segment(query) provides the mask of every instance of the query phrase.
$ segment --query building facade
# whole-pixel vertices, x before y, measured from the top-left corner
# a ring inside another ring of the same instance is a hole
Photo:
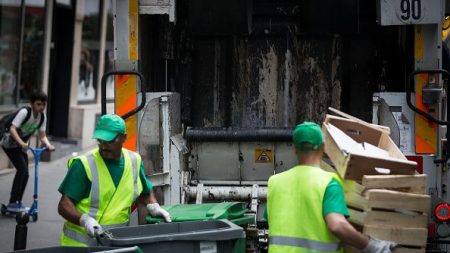
[[[112,69],[113,52],[112,7],[112,0],[0,0],[0,116],[7,114],[28,103],[30,94],[34,91],[41,90],[47,93],[49,97],[47,108],[47,133],[53,142],[63,142],[67,140],[77,144],[81,149],[95,144],[91,137],[94,127],[95,120],[100,112],[100,81],[104,72]],[[0,149],[0,169],[11,167],[4,153]],[[113,80],[107,80],[107,98],[113,101]],[[109,103],[108,112],[112,111],[113,104]]]

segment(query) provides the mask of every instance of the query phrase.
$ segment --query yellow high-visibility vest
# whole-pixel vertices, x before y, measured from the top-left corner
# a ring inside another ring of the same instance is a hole
[[[269,253],[295,253],[344,252],[338,239],[330,232],[323,216],[323,200],[327,186],[334,177],[333,173],[327,172],[317,167],[307,166],[298,166],[279,174],[271,176],[268,183],[267,209],[269,228]]]
[[[143,190],[139,172],[142,161],[140,155],[127,149],[122,149],[122,153],[124,157],[124,171],[119,184],[116,189],[107,167],[99,153],[97,148],[86,155],[75,157],[80,159],[86,172],[87,177],[91,182],[91,190],[88,198],[83,199],[76,204],[76,209],[83,214],[85,213],[97,220],[104,230],[128,225],[131,204],[132,205]],[[84,227],[74,224],[66,220],[61,237],[61,246],[93,246],[97,245],[95,238],[90,238],[85,231]],[[74,160],[72,159],[69,164]]]

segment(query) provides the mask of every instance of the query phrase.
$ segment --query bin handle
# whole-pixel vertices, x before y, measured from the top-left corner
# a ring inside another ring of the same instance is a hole
[[[108,231],[103,231],[102,233],[98,234],[96,232],[95,236],[97,243],[101,246],[106,246],[103,243],[103,238],[105,238],[109,240],[113,239],[113,234]]]

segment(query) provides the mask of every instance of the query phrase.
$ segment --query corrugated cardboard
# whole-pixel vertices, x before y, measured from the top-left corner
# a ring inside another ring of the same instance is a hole
[[[364,175],[412,175],[416,174],[416,162],[407,160],[386,132],[379,128],[368,123],[358,120],[358,121],[330,115],[327,115],[325,120],[322,126],[322,130],[324,134],[325,152],[329,157],[338,172],[342,178],[354,180],[360,183]],[[333,133],[332,126],[338,128],[352,139],[358,145],[364,146],[364,142],[388,152],[389,156],[381,155],[377,152],[361,152],[361,148],[348,148],[344,150],[340,148],[349,144],[347,143],[343,144],[344,138],[340,138]]]

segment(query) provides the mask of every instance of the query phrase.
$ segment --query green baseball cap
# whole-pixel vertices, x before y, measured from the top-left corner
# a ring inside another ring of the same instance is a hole
[[[125,121],[119,116],[115,114],[111,114],[107,115],[102,115],[98,120],[96,124],[95,129],[93,136],[94,139],[98,139],[104,141],[112,141],[119,133],[124,134],[126,130]]]
[[[315,151],[320,149],[323,143],[323,137],[321,129],[319,125],[313,122],[306,121],[302,123],[297,125],[294,131],[293,136],[293,141],[296,148],[301,151]]]

